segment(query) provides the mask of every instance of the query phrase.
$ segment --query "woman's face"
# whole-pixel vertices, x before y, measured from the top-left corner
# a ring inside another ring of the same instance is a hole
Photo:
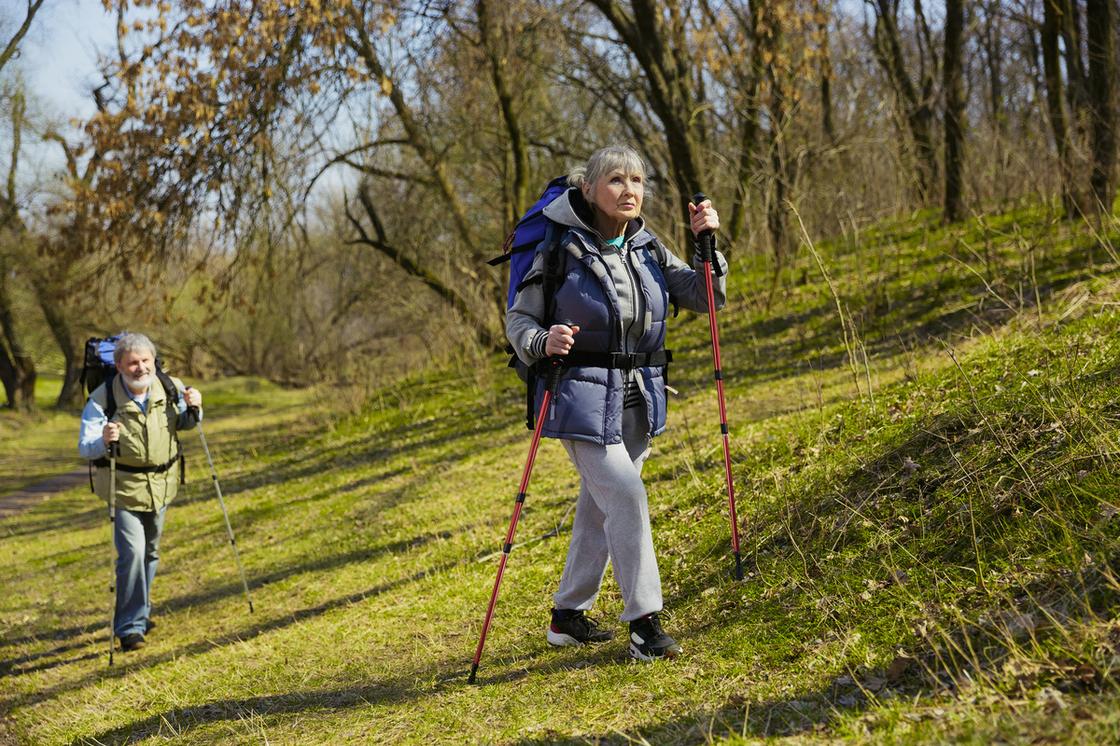
[[[602,175],[591,187],[585,197],[609,220],[623,222],[636,218],[640,215],[644,193],[644,180],[640,174],[627,174],[619,168]]]

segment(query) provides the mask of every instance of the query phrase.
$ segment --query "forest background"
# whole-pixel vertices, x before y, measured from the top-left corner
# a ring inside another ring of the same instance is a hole
[[[635,144],[653,167],[646,219],[682,255],[687,197],[699,188],[711,195],[723,218],[721,243],[731,257],[765,257],[773,279],[770,292],[753,300],[764,308],[782,288],[805,280],[789,269],[804,237],[853,236],[884,217],[933,207],[948,223],[982,211],[1041,201],[1070,219],[1098,221],[1115,203],[1118,4],[1114,0],[786,1],[522,0],[499,2],[104,0],[105,12],[116,17],[116,45],[100,50],[91,116],[62,120],[45,115],[19,47],[44,14],[45,0],[26,0],[0,10],[0,165],[0,375],[8,408],[32,410],[37,374],[62,375],[59,408],[80,404],[81,349],[87,336],[143,328],[159,341],[168,364],[185,377],[250,374],[286,384],[331,380],[366,387],[429,359],[466,362],[501,348],[505,278],[486,263],[548,178],[567,172],[603,143]],[[63,166],[56,170],[35,167],[49,146]]]

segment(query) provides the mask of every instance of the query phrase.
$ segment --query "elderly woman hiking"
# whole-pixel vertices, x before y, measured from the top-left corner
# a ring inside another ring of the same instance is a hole
[[[662,595],[645,488],[640,475],[654,437],[665,429],[666,404],[664,336],[670,301],[700,313],[708,310],[702,259],[694,255],[691,268],[671,253],[645,226],[641,216],[647,171],[640,155],[627,145],[600,149],[568,179],[571,187],[545,208],[545,215],[563,230],[557,251],[560,263],[548,305],[541,279],[547,272],[545,252],[538,253],[507,315],[506,332],[520,360],[529,366],[551,356],[565,361],[541,435],[560,439],[582,480],[566,563],[554,601],[547,641],[558,646],[607,641],[614,635],[585,614],[595,603],[609,559],[624,601],[621,620],[629,623],[630,656],[642,661],[679,656],[682,647],[661,629]],[[719,228],[718,215],[708,201],[689,206],[692,236]],[[720,308],[725,300],[725,272],[720,271],[715,284],[715,303]],[[545,383],[541,380],[535,393],[539,403]],[[717,253],[714,259],[725,271],[726,261]]]

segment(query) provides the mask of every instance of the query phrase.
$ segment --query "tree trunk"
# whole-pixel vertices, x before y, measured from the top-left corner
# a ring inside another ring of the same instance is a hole
[[[830,144],[835,146],[837,140],[833,118],[833,107],[831,89],[831,80],[833,76],[831,57],[829,23],[831,15],[831,7],[822,7],[820,0],[814,0],[813,7],[820,38],[820,72],[821,121],[823,130]]]
[[[932,127],[934,113],[930,98],[932,94],[932,77],[923,65],[920,90],[914,86],[903,55],[901,39],[897,22],[897,5],[887,0],[878,0],[875,6],[876,20],[874,35],[874,47],[875,55],[895,90],[900,112],[904,118],[916,152],[916,184],[919,200],[923,203],[928,202],[936,175],[936,149],[933,142]]]
[[[418,263],[389,242],[385,229],[367,186],[364,182],[358,188],[358,197],[363,209],[373,228],[375,235],[370,235],[361,220],[350,212],[348,203],[345,209],[347,219],[357,232],[360,238],[350,242],[366,245],[384,254],[409,275],[421,281],[439,297],[458,312],[474,331],[480,346],[486,349],[498,350],[504,346],[504,335],[494,335],[491,324],[475,312],[472,305],[457,288],[445,282],[427,267]]]
[[[60,306],[64,294],[56,288],[52,288],[44,279],[38,278],[34,283],[38,303],[57,346],[62,353],[65,366],[62,387],[54,408],[65,411],[81,404],[80,378],[83,362],[81,344],[75,337],[66,314]]]
[[[681,203],[681,214],[687,214],[687,202],[696,189],[703,188],[705,173],[699,157],[701,144],[698,125],[693,120],[701,102],[693,89],[694,76],[690,74],[687,45],[682,23],[674,23],[672,28],[667,28],[663,20],[663,4],[652,0],[631,0],[633,15],[627,15],[614,0],[588,0],[607,19],[644,72],[644,80],[651,107],[663,126],[672,168],[672,175]],[[677,2],[670,2],[669,9],[674,19],[680,15]]]
[[[491,0],[477,0],[476,9],[483,50],[489,62],[491,75],[509,142],[509,153],[513,161],[513,168],[508,184],[509,200],[506,212],[506,229],[511,230],[527,206],[528,200],[528,179],[529,163],[528,146],[515,105],[506,69],[507,54],[503,46],[502,24],[494,16],[494,9]],[[499,4],[499,8],[504,8],[505,4]]]
[[[729,239],[733,244],[741,237],[745,228],[750,192],[750,178],[756,167],[761,105],[759,91],[761,80],[765,70],[764,51],[759,32],[759,25],[761,18],[761,0],[750,0],[747,15],[737,12],[736,17],[745,37],[751,40],[750,61],[745,73],[738,74],[738,83],[743,96],[742,113],[738,124],[739,148],[735,185],[736,189],[728,226]],[[729,46],[729,56],[733,49]]]
[[[35,406],[34,392],[36,373],[33,360],[24,348],[15,325],[12,297],[9,288],[9,276],[14,265],[4,243],[0,243],[0,378],[6,394],[8,407],[20,411],[32,411]],[[5,191],[0,197],[0,241],[14,247],[25,238],[26,228],[19,214],[16,198],[16,186],[25,101],[22,92],[18,91],[13,95],[10,116],[12,127],[12,149]],[[12,44],[14,45],[27,29],[23,29]],[[34,14],[30,9],[27,24]]]
[[[1092,114],[1092,166],[1090,185],[1092,194],[1091,209],[1107,215],[1112,213],[1116,188],[1116,78],[1119,73],[1116,54],[1117,12],[1112,0],[1087,0],[1086,15],[1088,34],[1088,84],[1090,107]]]
[[[25,18],[13,36],[4,46],[0,53],[0,71],[12,59],[19,47],[19,44],[27,33],[35,16],[44,3],[44,0],[29,0]]]
[[[943,221],[948,222],[958,222],[964,214],[962,186],[965,99],[962,70],[963,66],[964,12],[962,0],[947,0],[944,39],[943,81],[945,96],[944,134],[945,138],[945,185]]]
[[[4,254],[0,251],[0,332],[3,336],[0,340],[0,381],[3,385],[7,399],[7,406],[11,409],[22,411],[32,411],[35,407],[35,391],[36,371],[32,357],[23,346],[14,322],[14,317],[8,285],[9,268]]]
[[[1065,96],[1059,51],[1062,0],[1043,0],[1044,15],[1040,36],[1048,113],[1061,173],[1063,210],[1066,217],[1072,219],[1079,214],[1079,202],[1068,122],[1066,115]]]
[[[784,265],[788,242],[787,220],[787,203],[791,186],[787,178],[787,166],[788,156],[784,133],[786,125],[786,101],[778,76],[773,64],[769,64],[766,69],[770,87],[770,150],[772,189],[768,202],[767,223],[775,259],[775,269],[776,277]]]

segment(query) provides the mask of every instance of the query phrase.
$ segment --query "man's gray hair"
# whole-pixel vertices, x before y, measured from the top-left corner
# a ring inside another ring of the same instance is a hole
[[[585,165],[572,171],[568,177],[568,184],[580,188],[593,185],[604,175],[616,170],[620,170],[627,175],[640,175],[644,181],[647,174],[646,165],[640,154],[633,148],[627,145],[621,144],[604,147],[592,154]]]
[[[153,359],[157,356],[157,351],[153,342],[144,334],[129,332],[124,332],[115,343],[113,358],[114,356],[114,362],[119,364],[121,360],[126,353],[141,350],[147,350],[151,352]]]

